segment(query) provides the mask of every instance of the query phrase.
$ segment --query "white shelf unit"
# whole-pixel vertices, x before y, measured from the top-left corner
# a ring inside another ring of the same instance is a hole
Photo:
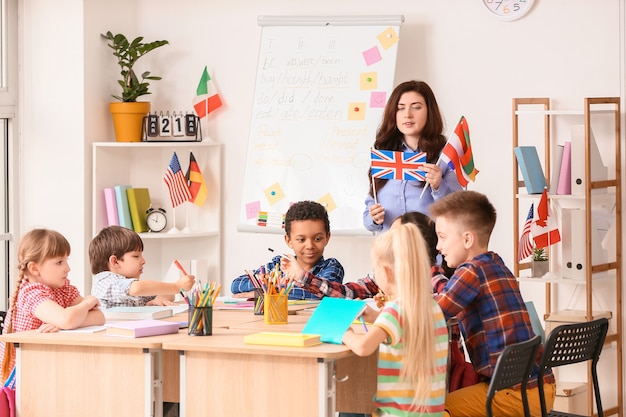
[[[129,185],[136,188],[148,188],[152,205],[156,208],[161,207],[165,209],[168,225],[164,231],[157,233],[139,233],[144,243],[144,255],[146,262],[141,278],[153,280],[164,280],[174,258],[181,260],[196,260],[197,269],[188,273],[196,272],[202,282],[213,281],[221,282],[221,144],[212,142],[93,142],[92,237],[108,225],[105,206],[103,189],[117,185]],[[207,199],[202,207],[186,202],[173,209],[164,177],[174,151],[177,155],[184,174],[189,166],[190,151],[194,155],[207,186],[208,192]],[[172,229],[175,222],[176,230]]]
[[[524,203],[523,214],[525,218],[529,198],[539,199],[540,195],[528,195],[519,174],[518,164],[513,151],[513,203],[514,273],[523,282],[542,283],[545,288],[545,308],[546,316],[559,307],[559,293],[570,294],[577,292],[584,294],[584,309],[587,321],[593,319],[593,311],[598,310],[598,298],[594,293],[594,286],[608,293],[612,308],[611,326],[602,357],[616,375],[616,381],[599,381],[601,391],[614,393],[616,401],[602,397],[604,414],[623,416],[622,287],[622,259],[621,254],[622,232],[620,97],[585,98],[583,110],[551,110],[549,98],[513,98],[513,147],[524,145],[536,145],[542,162],[547,184],[550,190],[551,164],[557,162],[550,157],[557,144],[553,136],[556,129],[553,122],[561,121],[566,125],[584,124],[584,160],[571,161],[572,166],[584,167],[584,193],[572,195],[550,195],[552,215],[559,218],[563,208],[584,208],[584,254],[580,262],[587,266],[581,280],[564,277],[563,257],[558,252],[563,242],[549,247],[551,272],[548,277],[540,278],[520,277],[531,264],[517,262],[521,219],[520,203]],[[613,227],[606,233],[614,238],[614,250],[607,250],[607,259],[597,260],[594,256],[594,248],[601,244],[596,237],[593,212],[594,204],[608,200],[614,204]],[[592,173],[596,167],[592,155],[592,121],[610,126],[604,134],[596,138],[603,146],[600,152],[608,168],[606,179],[594,179]],[[594,412],[590,370],[588,366],[586,378],[588,385],[587,392],[590,416]],[[543,131],[542,137],[528,133],[527,125],[535,126],[533,132]]]

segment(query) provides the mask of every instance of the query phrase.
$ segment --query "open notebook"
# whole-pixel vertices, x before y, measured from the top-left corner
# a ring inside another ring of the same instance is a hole
[[[355,300],[338,298],[324,297],[314,311],[302,330],[302,334],[319,334],[322,342],[328,343],[341,344],[344,333],[351,325],[362,313],[366,306],[366,302],[361,300]]]

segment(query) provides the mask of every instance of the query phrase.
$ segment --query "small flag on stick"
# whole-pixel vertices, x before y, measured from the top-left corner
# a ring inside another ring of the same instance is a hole
[[[425,172],[422,168],[426,161],[427,154],[424,152],[418,153],[371,149],[371,170],[373,178],[425,181]]]
[[[172,205],[174,208],[183,203],[191,199],[191,194],[189,190],[187,182],[181,168],[176,152],[174,152],[171,159],[165,175],[164,180],[168,188]]]
[[[550,211],[547,192],[547,188],[544,188],[541,198],[536,210],[531,227],[531,232],[536,248],[543,248],[561,241],[560,233],[553,221]]]
[[[192,152],[190,152],[190,160],[189,167],[186,174],[186,178],[191,196],[190,201],[196,205],[203,206],[207,196],[208,190],[198,164]]]
[[[205,67],[198,85],[194,102],[194,108],[197,115],[201,119],[222,106],[222,101],[208,72],[206,65]]]
[[[531,236],[531,225],[533,220],[534,214],[534,205],[532,202],[521,233],[518,248],[518,262],[519,262],[529,257],[533,252],[533,242]]]
[[[463,115],[448,140],[441,153],[441,159],[449,165],[455,171],[459,183],[462,187],[466,187],[470,180],[475,182],[475,177],[478,172],[474,165],[473,156],[470,140],[469,128],[466,120]]]

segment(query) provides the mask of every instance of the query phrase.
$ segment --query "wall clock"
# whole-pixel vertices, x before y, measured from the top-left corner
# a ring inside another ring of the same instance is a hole
[[[493,15],[503,20],[513,20],[518,19],[525,15],[533,7],[534,0],[482,0],[483,4],[489,11]]]

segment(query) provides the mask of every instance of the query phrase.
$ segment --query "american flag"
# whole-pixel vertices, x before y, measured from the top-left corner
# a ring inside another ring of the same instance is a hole
[[[534,215],[534,204],[531,203],[530,209],[523,227],[518,247],[518,262],[529,257],[533,252],[533,244],[531,236],[531,226]]]
[[[191,195],[185,175],[182,171],[176,152],[174,152],[165,175],[164,180],[168,188],[173,208],[191,199]]]
[[[426,162],[426,152],[417,153],[371,149],[371,160],[372,178],[425,181],[426,172],[421,169]]]

